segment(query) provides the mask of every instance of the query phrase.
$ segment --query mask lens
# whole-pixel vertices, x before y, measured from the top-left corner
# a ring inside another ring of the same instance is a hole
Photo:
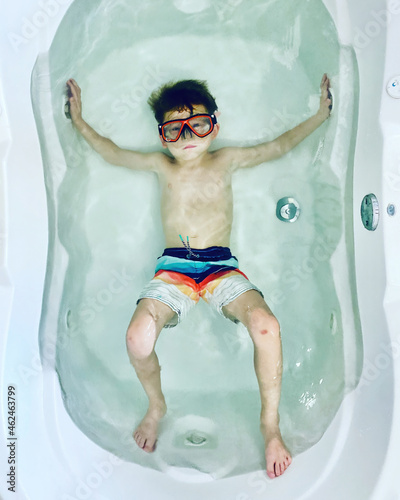
[[[201,137],[205,135],[210,132],[212,126],[212,122],[209,116],[195,116],[194,117],[189,119],[188,122],[191,128],[195,133],[197,135]]]
[[[167,141],[175,140],[177,138],[182,127],[182,123],[181,121],[177,121],[175,122],[169,123],[163,126],[163,132],[164,136]]]

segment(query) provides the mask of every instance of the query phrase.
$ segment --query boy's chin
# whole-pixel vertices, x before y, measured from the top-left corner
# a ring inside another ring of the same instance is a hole
[[[184,160],[187,159],[194,159],[196,158],[206,151],[207,148],[204,148],[200,146],[197,146],[197,147],[185,149],[180,149],[176,151],[171,151],[171,153],[175,158]]]

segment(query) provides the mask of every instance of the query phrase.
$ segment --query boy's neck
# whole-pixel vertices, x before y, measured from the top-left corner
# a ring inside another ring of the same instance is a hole
[[[207,151],[202,152],[198,157],[192,159],[176,158],[173,156],[171,157],[173,162],[177,167],[186,169],[187,170],[192,170],[203,167],[207,161],[207,160],[210,155],[210,154],[207,149]]]

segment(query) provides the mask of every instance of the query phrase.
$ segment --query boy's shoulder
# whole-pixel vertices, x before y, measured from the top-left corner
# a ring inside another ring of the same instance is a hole
[[[212,152],[215,156],[215,163],[228,171],[233,172],[237,166],[239,156],[244,153],[244,148],[240,147],[224,147]]]

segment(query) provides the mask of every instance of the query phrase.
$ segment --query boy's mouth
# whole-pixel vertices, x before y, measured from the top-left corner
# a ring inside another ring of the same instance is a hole
[[[197,146],[193,145],[188,145],[183,148],[184,149],[194,148]]]

